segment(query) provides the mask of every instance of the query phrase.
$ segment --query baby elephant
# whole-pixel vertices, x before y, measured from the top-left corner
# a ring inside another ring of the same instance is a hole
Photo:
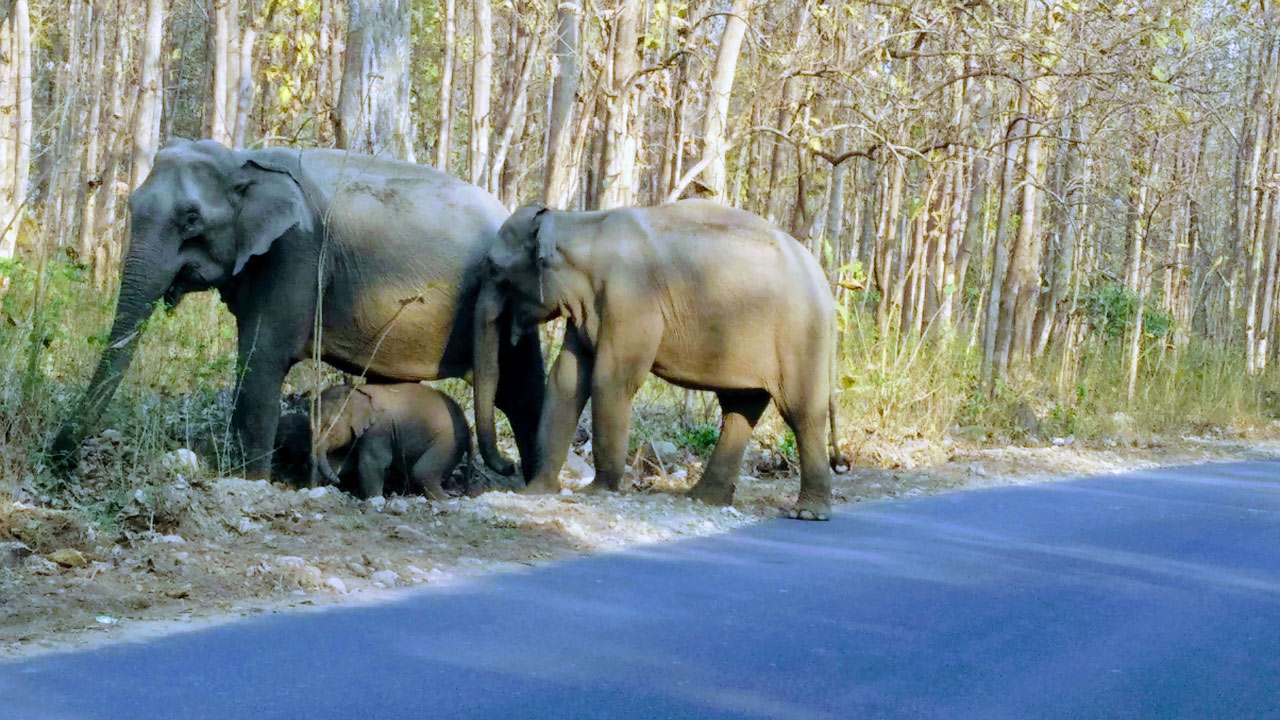
[[[470,432],[463,412],[454,400],[437,390],[417,383],[391,384],[341,385],[328,388],[320,396],[319,421],[316,425],[319,436],[312,460],[312,477],[336,485],[340,484],[339,473],[344,462],[353,461],[356,466],[356,493],[365,498],[382,495],[389,477],[395,490],[425,492],[431,499],[448,499],[441,485],[470,450]],[[336,460],[339,470],[333,468]]]

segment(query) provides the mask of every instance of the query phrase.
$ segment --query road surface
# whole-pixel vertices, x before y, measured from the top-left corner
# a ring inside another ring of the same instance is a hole
[[[1122,476],[871,503],[840,509],[831,523],[768,522],[726,535],[578,560],[453,588],[416,592],[389,604],[264,617],[162,639],[0,664],[0,716],[7,720],[89,718],[376,718],[984,718],[1280,718],[1280,463],[1252,462],[1149,471]]]

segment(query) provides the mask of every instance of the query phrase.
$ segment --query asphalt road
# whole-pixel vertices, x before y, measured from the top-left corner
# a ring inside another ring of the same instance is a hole
[[[1280,718],[1280,463],[1255,462],[1142,472],[1123,476],[863,504],[839,510],[832,523],[769,522],[723,536],[574,561],[450,589],[416,592],[394,603],[314,613],[276,615],[141,643],[0,665],[0,718],[218,718],[737,718]]]

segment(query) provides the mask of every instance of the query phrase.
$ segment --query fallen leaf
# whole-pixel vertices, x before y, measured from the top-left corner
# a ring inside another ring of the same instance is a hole
[[[71,568],[80,568],[88,566],[88,560],[80,551],[70,548],[64,548],[51,553],[47,558],[61,566]]]

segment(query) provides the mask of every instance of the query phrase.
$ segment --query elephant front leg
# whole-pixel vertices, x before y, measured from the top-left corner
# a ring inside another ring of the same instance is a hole
[[[628,327],[628,333],[619,341],[602,341],[592,378],[593,419],[593,454],[596,474],[587,491],[620,490],[625,472],[633,399],[652,366],[658,343],[657,334],[638,332],[634,325]]]
[[[252,479],[269,479],[271,474],[271,461],[280,411],[281,386],[292,362],[278,351],[282,345],[261,327],[266,323],[255,323],[248,333],[244,324],[240,327],[238,372],[232,421],[232,427],[241,451],[245,477]]]
[[[496,405],[506,416],[511,426],[521,461],[521,470],[526,482],[533,479],[537,469],[538,447],[538,431],[545,399],[545,388],[547,381],[537,332],[531,332],[520,339],[514,348],[505,343],[501,343],[499,363],[500,368],[496,396]]]
[[[358,481],[357,494],[363,499],[382,496],[386,480],[394,459],[394,452],[389,445],[374,442],[362,445],[358,451],[359,455],[357,465]]]
[[[245,477],[252,479],[270,479],[273,443],[279,418],[279,405],[281,388],[287,368],[281,365],[258,362],[250,366],[242,375],[236,391],[232,424],[242,455]]]
[[[559,473],[564,464],[580,417],[590,394],[593,357],[576,327],[570,324],[566,326],[563,347],[552,368],[538,429],[535,474],[523,492],[530,494],[557,493],[560,489]]]

